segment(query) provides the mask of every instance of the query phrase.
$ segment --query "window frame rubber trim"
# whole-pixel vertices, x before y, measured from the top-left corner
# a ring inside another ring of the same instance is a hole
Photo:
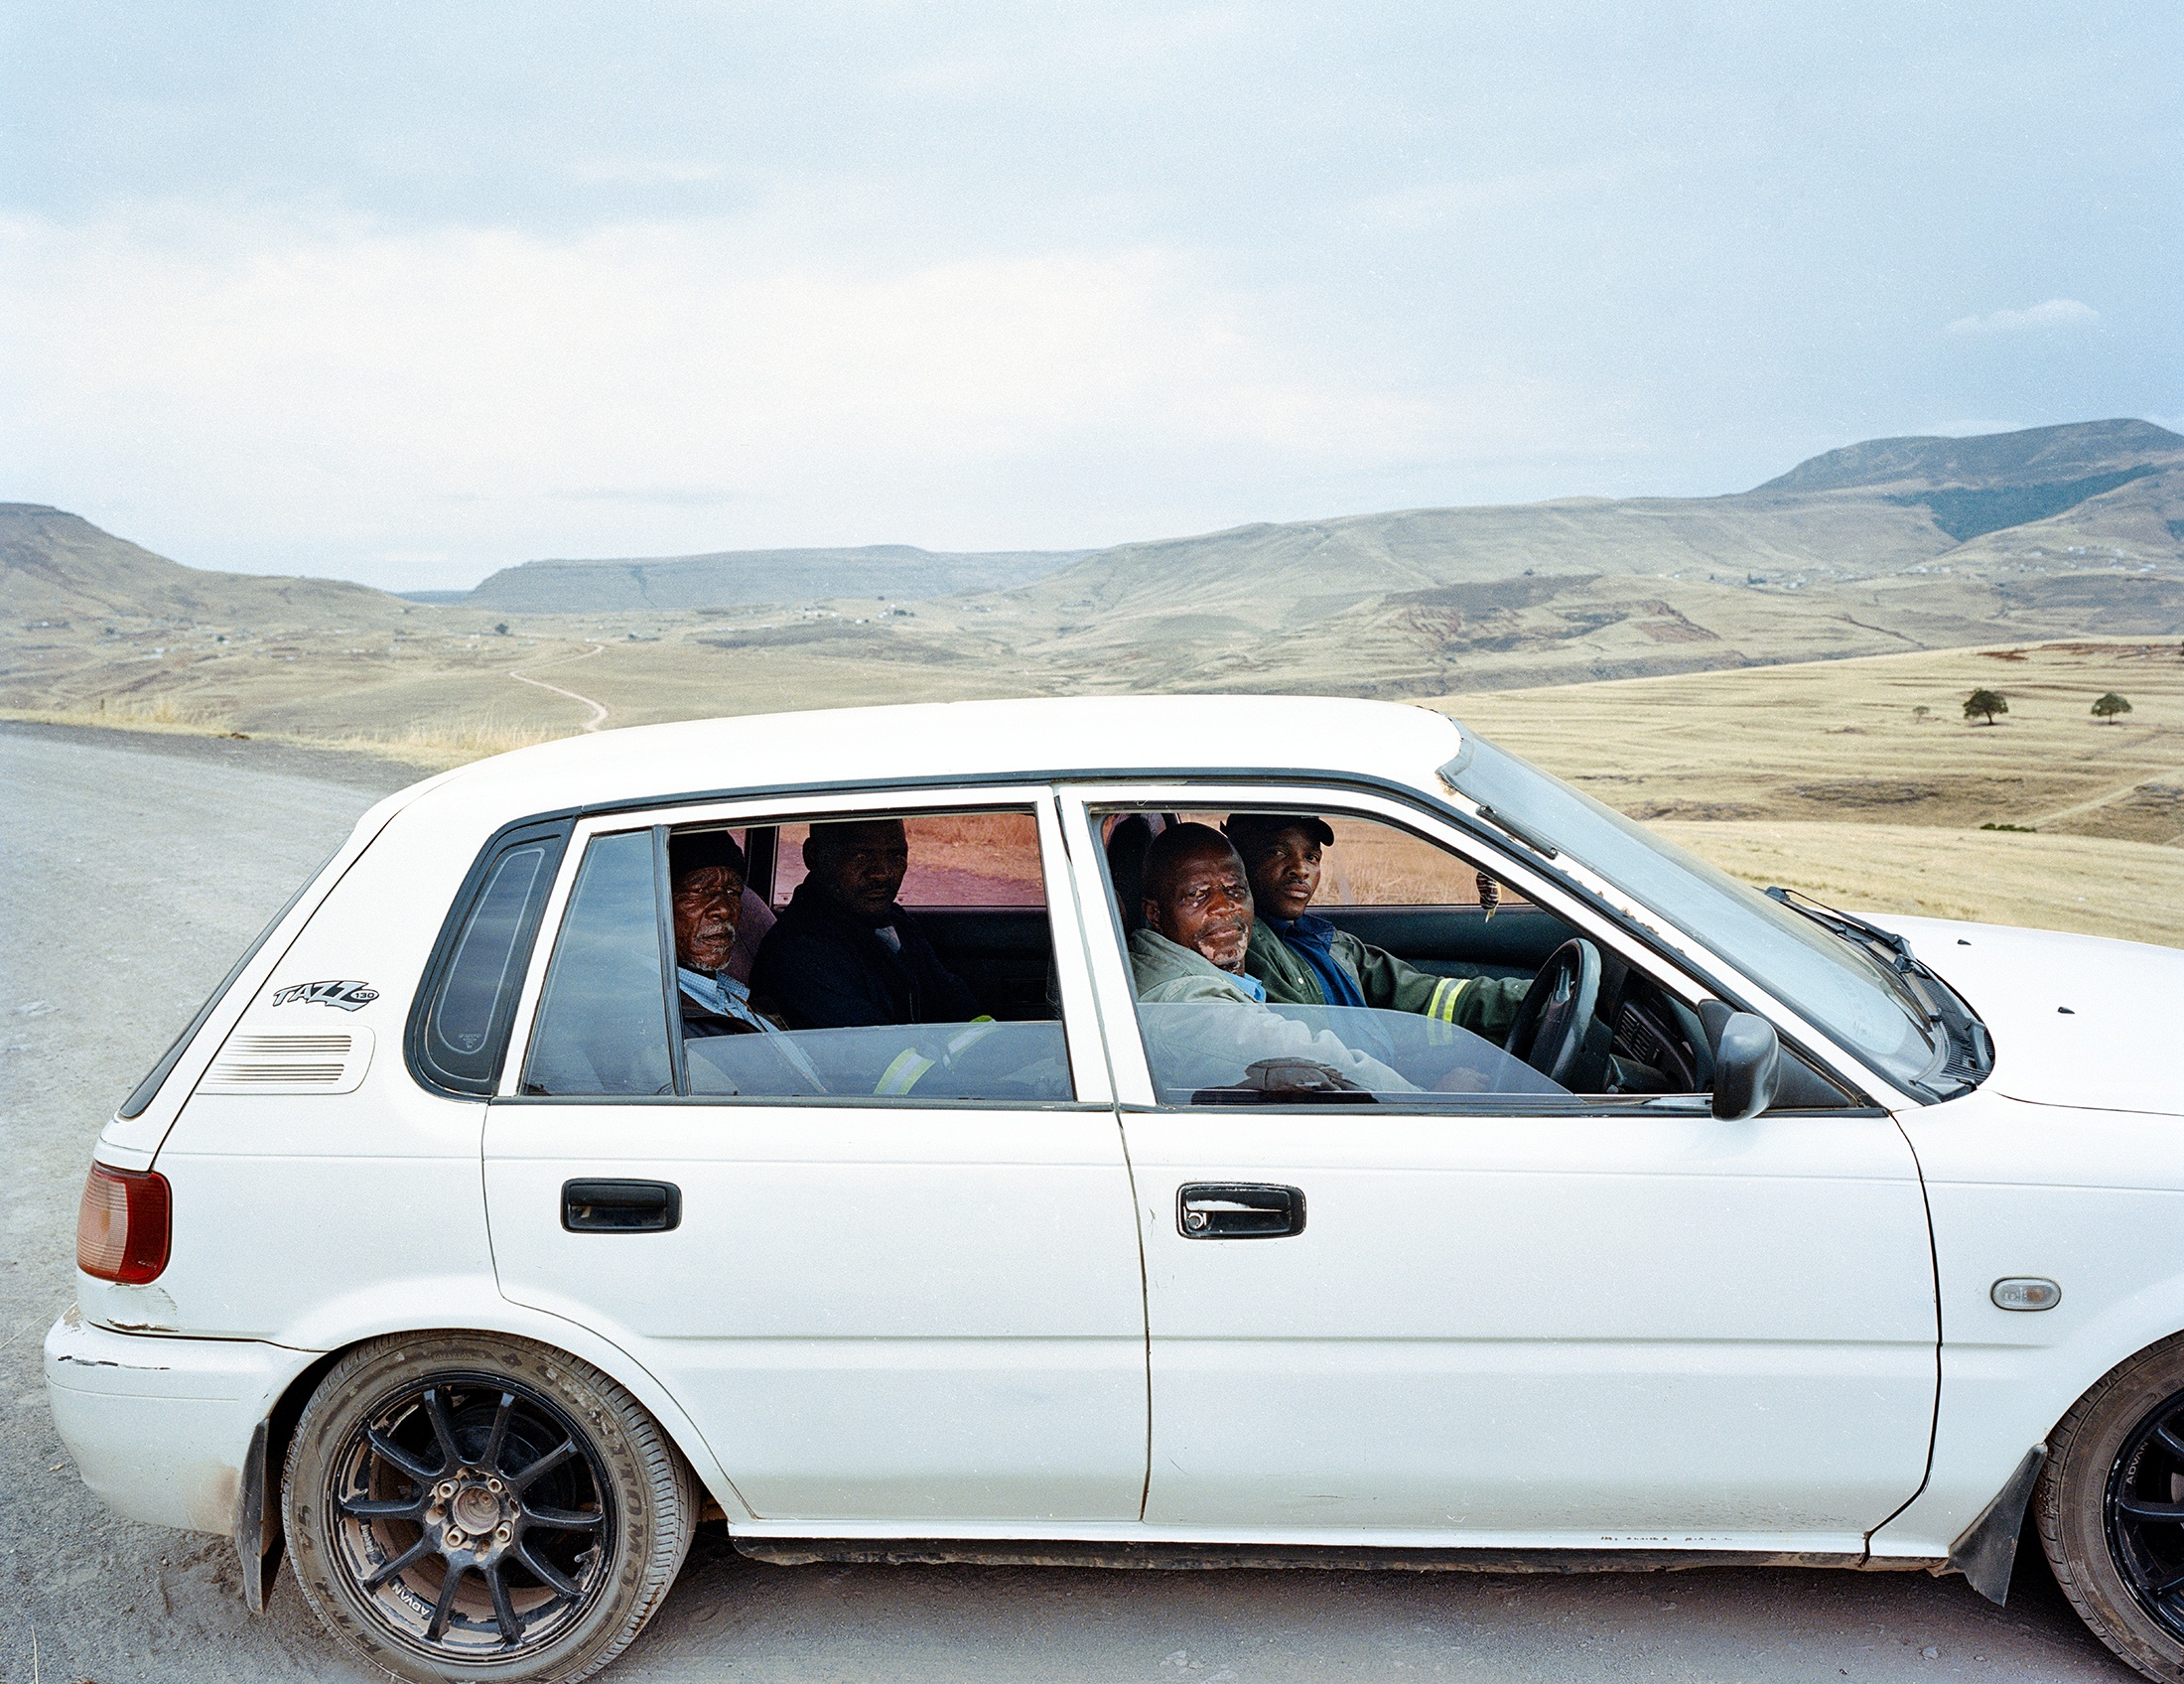
[[[656,824],[652,828],[656,925],[663,993],[663,1011],[670,1065],[670,1077],[676,1097],[687,1097],[690,1092],[680,1000],[679,959],[675,944],[673,898],[668,825]]]
[[[412,1077],[426,1089],[453,1098],[486,1101],[496,1093],[504,1068],[516,1006],[530,965],[545,908],[560,870],[577,817],[574,810],[523,817],[496,830],[479,849],[451,904],[424,967],[404,1030],[404,1061]],[[427,1023],[440,995],[462,937],[500,860],[516,848],[543,843],[548,849],[533,890],[529,895],[488,1023],[487,1043],[491,1050],[489,1073],[480,1078],[440,1070],[427,1052]]]
[[[667,807],[794,798],[799,796],[903,792],[963,787],[967,783],[1046,784],[1065,792],[1071,785],[1146,780],[1167,785],[1266,783],[1289,785],[1319,783],[1414,804],[1496,853],[1507,850],[1505,833],[1419,784],[1376,773],[1329,768],[1207,767],[1080,766],[1014,771],[982,777],[956,773],[803,781],[759,786],[728,786],[603,801],[536,815],[532,822],[559,816],[592,819]],[[1686,950],[1671,951],[1658,935],[1552,861],[1532,868],[1554,873],[1565,891],[1658,959],[1677,967],[1706,985],[1710,994],[1742,1010],[1750,1009],[1741,991],[1726,987],[1714,967]],[[1936,1102],[1931,1096],[1904,1089],[1830,1037],[1824,1037],[1841,1056],[1819,1060],[1840,1082],[1844,1058],[1861,1074],[1851,1090],[1854,1099],[1895,1109],[1872,1097],[1874,1088],[1897,1093],[1922,1108]],[[1468,758],[1461,746],[1445,767],[1458,770]]]

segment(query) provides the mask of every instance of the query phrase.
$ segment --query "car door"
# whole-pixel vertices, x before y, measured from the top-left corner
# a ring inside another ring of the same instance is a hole
[[[1136,1519],[1143,1491],[1147,1428],[1141,1265],[1130,1192],[1050,791],[1012,787],[897,800],[835,798],[716,806],[589,820],[577,827],[559,883],[517,1020],[530,1028],[488,1112],[483,1164],[495,1264],[507,1298],[594,1327],[658,1375],[695,1419],[752,1515],[769,1523],[976,1529]],[[968,812],[996,808],[1019,818],[1031,864],[1019,876],[1048,917],[1060,1021],[927,1025],[887,1032],[845,1030],[677,1044],[661,981],[672,942],[662,889],[671,826]],[[1012,1043],[1026,1048],[1035,1076],[989,1080]],[[945,1081],[963,1043],[975,1043],[987,1076]]]
[[[1531,1072],[1489,1080],[1493,1050],[1478,1042],[1479,1093],[1238,1104],[1239,1093],[1161,1083],[1160,1035],[1130,1041],[1134,993],[1119,920],[1104,943],[1088,917],[1145,1243],[1154,1408],[1148,1524],[1266,1536],[1441,1534],[1450,1543],[1848,1552],[1920,1487],[1934,1415],[1938,1328],[1927,1223],[1913,1156],[1889,1116],[1866,1106],[1720,1123],[1693,1098],[1591,1100],[1522,1091]],[[1458,834],[1394,801],[1329,790],[1194,786],[1068,790],[1081,897],[1093,908],[1106,887],[1096,827],[1103,812],[1256,807],[1382,819],[1448,850]],[[1469,859],[1602,944],[1618,941],[1552,880],[1471,846]]]

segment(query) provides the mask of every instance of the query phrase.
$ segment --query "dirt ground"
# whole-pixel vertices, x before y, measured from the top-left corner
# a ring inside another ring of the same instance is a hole
[[[0,868],[9,939],[0,948],[0,1148],[8,1168],[0,1207],[0,1681],[254,1683],[347,1678],[285,1579],[262,1619],[244,1614],[228,1543],[118,1520],[85,1491],[53,1432],[40,1373],[40,1339],[72,1291],[71,1229],[84,1164],[103,1121],[250,936],[376,796],[406,778],[386,762],[215,740],[0,726]],[[768,1568],[739,1558],[712,1526],[658,1619],[609,1676],[638,1684],[817,1679],[905,1684],[973,1679],[1190,1680],[1204,1684],[1393,1676],[1431,1680],[1586,1681],[2119,1680],[2129,1676],[2079,1626],[2036,1558],[2022,1556],[2009,1607],[1992,1609],[1955,1578],[1755,1570],[1557,1578],[1240,1572],[1188,1574],[968,1568]]]

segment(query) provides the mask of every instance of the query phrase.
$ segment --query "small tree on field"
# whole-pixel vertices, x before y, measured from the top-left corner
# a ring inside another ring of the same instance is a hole
[[[2006,700],[1999,692],[1986,688],[1978,688],[1973,691],[1964,704],[1964,716],[1968,721],[1982,716],[1989,727],[1993,724],[1996,716],[2009,712]]]
[[[2091,712],[2095,718],[2113,722],[2116,716],[2132,711],[2130,703],[2120,695],[2112,691],[2103,695],[2092,704]]]
[[[1918,705],[1912,709],[1915,723],[1924,724],[1931,712],[1930,706]]]

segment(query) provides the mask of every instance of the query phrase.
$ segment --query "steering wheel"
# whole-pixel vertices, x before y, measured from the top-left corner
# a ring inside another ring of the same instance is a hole
[[[1556,949],[1534,978],[1510,1028],[1503,1049],[1561,1086],[1575,1091],[1596,1091],[1605,1074],[1608,1037],[1595,1037],[1595,1018],[1603,965],[1597,948],[1584,938],[1571,938]]]

